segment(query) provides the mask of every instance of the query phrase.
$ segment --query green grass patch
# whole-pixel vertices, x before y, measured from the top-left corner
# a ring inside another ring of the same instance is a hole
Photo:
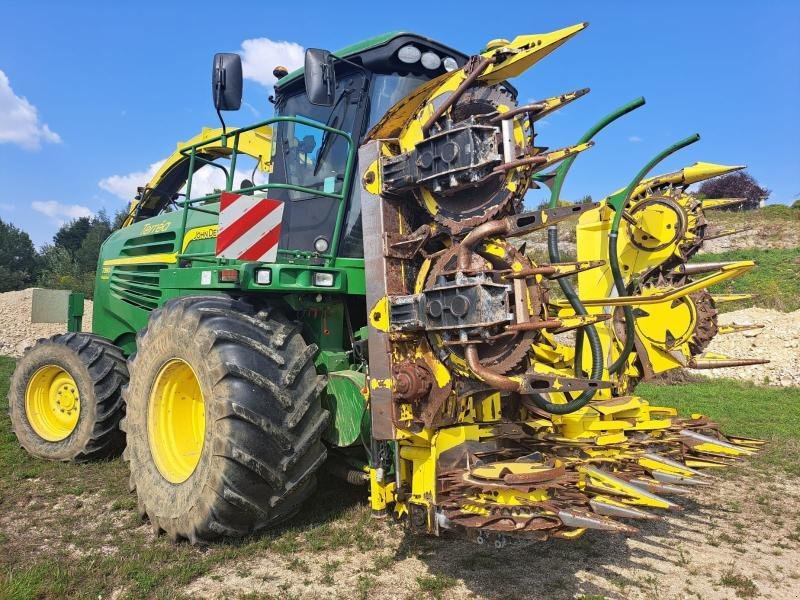
[[[365,500],[364,489],[351,486],[322,474],[318,490],[301,515],[284,528],[246,539],[217,544],[208,548],[171,543],[165,535],[153,540],[146,523],[137,516],[135,498],[127,489],[128,469],[121,459],[80,465],[44,461],[32,458],[20,448],[9,424],[7,391],[15,360],[0,356],[0,510],[18,524],[24,521],[37,528],[23,533],[12,530],[0,532],[0,598],[12,600],[87,599],[106,598],[113,592],[122,592],[119,598],[177,598],[184,586],[223,563],[236,563],[268,551],[291,558],[294,552],[334,549],[345,545],[372,553],[378,542]],[[359,594],[367,598],[376,579],[367,576],[359,584]],[[304,566],[296,560],[290,566],[300,570]]]
[[[800,388],[765,387],[733,380],[717,379],[671,385],[641,384],[635,392],[654,404],[676,407],[680,414],[702,413],[709,416],[722,426],[723,431],[733,434],[769,440],[769,444],[757,456],[753,464],[779,468],[793,475],[800,476],[800,465],[796,460],[800,447]]]
[[[417,582],[420,590],[436,600],[440,600],[444,591],[456,585],[457,581],[452,577],[444,575],[426,575],[417,577]]]
[[[748,293],[757,295],[753,300],[721,304],[720,308],[725,311],[735,310],[753,305],[788,312],[800,309],[800,248],[785,249],[757,250],[751,249],[736,250],[713,254],[699,253],[691,262],[707,262],[753,260],[758,264],[755,268],[742,276],[728,280],[710,288],[711,293]]]

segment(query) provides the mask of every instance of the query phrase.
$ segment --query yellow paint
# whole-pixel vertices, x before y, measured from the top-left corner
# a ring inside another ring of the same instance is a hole
[[[102,264],[104,278],[108,278],[111,266],[147,264],[173,264],[177,262],[178,253],[158,253],[137,256],[125,257],[104,260]],[[214,224],[190,229],[186,233],[182,241],[181,249],[181,253],[185,252],[191,242],[217,238],[218,225]]]
[[[594,469],[588,469],[584,467],[578,467],[578,471],[584,476],[582,483],[585,486],[589,486],[619,496],[622,503],[666,509],[671,507],[673,504],[652,494],[646,493],[641,488],[615,478],[611,478],[601,471]]]
[[[71,375],[63,368],[57,365],[47,365],[38,369],[30,378],[26,386],[25,397],[25,413],[30,426],[38,436],[49,442],[59,442],[69,437],[76,428],[80,416],[81,400],[77,384]]]
[[[171,264],[177,262],[177,253],[161,253],[159,254],[153,254],[137,256],[114,258],[116,259],[108,259],[103,261],[103,266],[135,265],[142,264]]]
[[[389,332],[389,301],[388,297],[382,297],[369,312],[369,324],[381,332]]]
[[[502,59],[490,66],[479,79],[485,83],[492,85],[520,75],[588,26],[588,23],[579,23],[550,33],[525,35],[517,36],[510,42],[504,45],[491,48],[484,52],[482,56],[498,56]]]
[[[207,141],[221,136],[223,132],[221,128],[203,128],[200,133],[187,141],[178,143],[176,151],[167,158],[145,187],[152,189],[156,188],[164,177],[177,165],[187,160],[186,152],[191,146],[200,145],[197,152],[202,152],[209,160],[232,156],[235,142],[238,137],[238,153],[248,155],[258,160],[258,169],[263,172],[272,172],[272,166],[271,160],[272,154],[273,129],[268,125],[237,134],[235,129],[229,129],[224,145],[221,139],[211,143]],[[140,201],[133,199],[129,209],[129,215],[123,223],[122,227],[126,227],[134,223],[133,216]]]
[[[382,511],[386,509],[389,504],[393,503],[396,499],[396,482],[392,479],[387,479],[384,474],[382,481],[378,479],[378,473],[375,469],[369,468],[368,471],[370,478],[370,505],[372,510],[377,511]]]
[[[218,232],[218,225],[214,224],[190,229],[186,233],[183,239],[181,249],[181,253],[184,253],[191,242],[217,238]]]
[[[195,470],[201,457],[206,429],[205,402],[200,383],[193,369],[187,362],[176,358],[165,363],[158,372],[153,385],[148,404],[147,419],[147,434],[152,457],[161,475],[170,483],[179,484],[187,480]]]

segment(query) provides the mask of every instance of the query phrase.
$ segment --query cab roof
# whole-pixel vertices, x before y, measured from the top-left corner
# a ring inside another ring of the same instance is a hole
[[[403,31],[394,31],[375,36],[347,46],[333,53],[337,58],[350,58],[389,45],[394,41],[403,38],[405,43],[411,43],[416,42],[422,45],[449,55],[456,59],[460,66],[469,58],[463,53],[421,35]],[[275,85],[276,91],[293,83],[304,74],[304,68],[299,68],[277,81]]]

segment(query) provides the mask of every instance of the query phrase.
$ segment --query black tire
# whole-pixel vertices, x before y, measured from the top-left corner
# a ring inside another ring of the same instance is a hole
[[[174,541],[186,539],[193,543],[211,542],[222,537],[239,537],[281,523],[293,516],[315,487],[315,473],[325,460],[326,451],[320,437],[327,425],[328,413],[321,408],[320,395],[326,381],[316,373],[313,359],[318,347],[306,344],[296,327],[276,310],[260,310],[243,300],[220,295],[183,297],[170,301],[151,314],[148,327],[137,335],[137,353],[129,359],[130,382],[123,392],[128,407],[123,425],[129,440],[124,457],[130,464],[132,490],[136,490],[140,515],[148,517],[156,534],[164,532]],[[199,459],[185,480],[173,484],[161,472],[151,452],[147,422],[151,391],[163,366],[172,361],[181,360],[193,370],[203,396],[205,422]]]
[[[111,457],[121,452],[125,442],[119,423],[124,413],[121,389],[128,379],[127,365],[120,349],[104,338],[88,333],[67,333],[40,340],[25,353],[18,363],[11,378],[8,397],[12,427],[21,446],[32,455],[45,459],[80,462]],[[65,438],[58,441],[47,441],[35,431],[26,412],[26,391],[31,378],[41,369],[50,366],[60,367],[73,378],[80,396],[80,406],[77,423],[71,433]]]

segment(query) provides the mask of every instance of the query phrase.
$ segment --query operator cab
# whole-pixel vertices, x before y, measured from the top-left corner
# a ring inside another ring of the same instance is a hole
[[[394,32],[344,49],[332,55],[324,51],[308,50],[305,70],[315,69],[314,73],[299,70],[280,79],[275,86],[275,116],[299,116],[349,133],[358,147],[371,127],[395,104],[407,96],[420,85],[446,72],[462,67],[468,59],[464,54],[420,36]],[[274,156],[270,183],[286,183],[329,192],[342,193],[349,146],[344,137],[293,121],[281,121],[274,124]],[[330,198],[286,189],[272,188],[269,196],[285,201],[281,242],[279,247],[295,250],[319,251],[330,246],[336,228],[337,206]],[[343,257],[363,258],[360,194],[351,184],[337,254]],[[334,71],[327,81],[320,81],[320,75],[329,68]],[[321,85],[329,87],[321,97],[313,87]],[[359,170],[355,164],[352,173]]]
[[[389,33],[345,48],[333,54],[323,50],[307,50],[305,67],[280,78],[270,99],[276,108],[274,118],[265,122],[272,130],[272,168],[268,182],[256,179],[257,169],[246,165],[254,157],[241,153],[234,169],[232,191],[269,185],[265,192],[284,203],[284,207],[279,248],[292,255],[335,255],[339,257],[363,258],[360,195],[352,180],[358,172],[356,151],[368,131],[397,103],[422,84],[449,71],[462,67],[468,59],[466,55],[421,36],[407,33]],[[187,153],[179,150],[149,186],[141,188],[132,206],[129,222],[138,222],[178,209],[191,200],[183,193],[192,168],[192,205],[206,196],[205,203],[214,203],[230,174],[230,150],[217,147],[211,148],[199,143],[197,149],[197,158],[192,164]],[[215,55],[212,82],[215,109],[219,111],[239,110],[241,102],[242,83],[241,60],[237,54]],[[352,137],[353,163],[347,176],[347,166],[351,145],[341,131]],[[340,211],[341,201],[335,197],[344,195],[345,209]],[[203,177],[196,176],[201,169],[208,173]]]

